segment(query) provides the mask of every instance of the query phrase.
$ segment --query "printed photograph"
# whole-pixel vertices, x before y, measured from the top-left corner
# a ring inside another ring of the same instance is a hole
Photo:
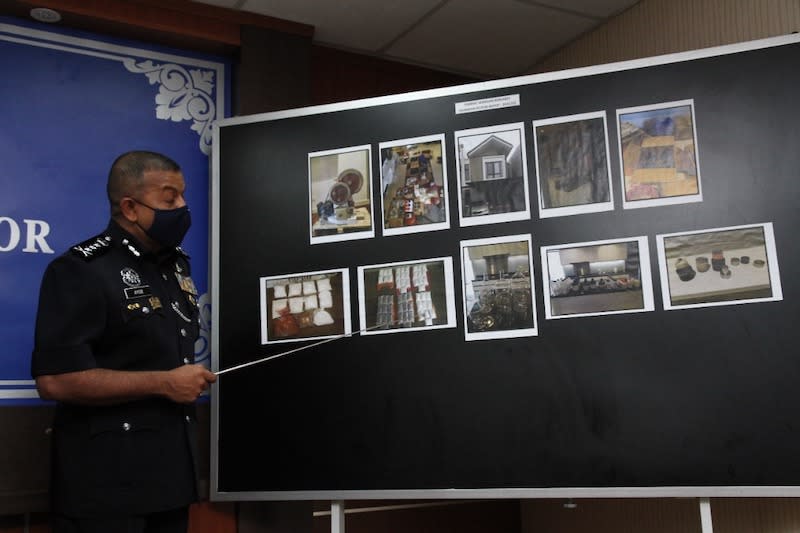
[[[358,267],[359,315],[363,330],[361,335],[407,332],[423,330],[456,327],[452,257],[441,257],[431,259],[363,266]]]
[[[657,242],[664,309],[670,309],[737,304],[783,300],[772,223],[759,224],[662,235],[657,235]]]
[[[374,227],[372,221],[371,189],[370,184],[372,180],[371,163],[371,145],[366,145],[347,148],[308,153],[310,212],[310,244],[314,244],[374,237]]]
[[[327,338],[351,334],[349,275],[347,268],[327,271],[310,272],[278,276],[260,277],[261,330],[261,343],[265,344]]]
[[[533,336],[538,334],[533,278],[533,266],[530,234],[460,241],[464,301],[465,341]]]
[[[444,134],[432,136],[406,139],[380,143],[381,171],[381,191],[383,219],[383,235],[393,235],[445,229],[450,227],[449,218]]]
[[[455,132],[455,148],[459,190],[459,213],[461,226],[469,226],[529,219],[530,213],[524,129],[524,123],[517,123],[465,130]]]
[[[623,182],[623,208],[634,208],[702,201],[702,196],[693,99],[655,105],[621,109],[617,110],[620,154]]]
[[[567,244],[542,247],[541,251],[543,286],[545,290],[545,311],[547,319],[569,318],[608,314],[614,314],[653,311],[654,305],[647,236],[631,238]]]
[[[539,201],[539,217],[543,218],[614,210],[606,120],[606,112],[596,112],[577,115],[533,121]]]

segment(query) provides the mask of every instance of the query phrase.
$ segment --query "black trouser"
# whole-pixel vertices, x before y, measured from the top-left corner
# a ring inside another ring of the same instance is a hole
[[[85,517],[76,518],[59,515],[54,515],[52,519],[53,533],[186,533],[188,529],[188,507],[145,515],[123,516]]]

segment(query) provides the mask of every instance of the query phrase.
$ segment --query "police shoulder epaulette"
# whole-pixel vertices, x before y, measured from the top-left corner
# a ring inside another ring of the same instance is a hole
[[[190,276],[191,274],[190,258],[188,254],[179,247],[176,247],[176,251],[175,270],[176,272],[185,276]]]
[[[104,233],[89,239],[76,245],[72,246],[70,250],[72,254],[86,261],[89,261],[103,255],[111,249],[112,237]]]

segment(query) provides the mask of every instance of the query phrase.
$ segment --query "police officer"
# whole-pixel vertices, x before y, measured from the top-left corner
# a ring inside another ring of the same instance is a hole
[[[41,398],[57,401],[53,432],[51,489],[53,528],[55,533],[162,532],[185,532],[188,524],[188,505],[197,499],[194,402],[217,377],[193,359],[193,346],[199,332],[197,292],[190,276],[188,257],[178,247],[190,225],[190,214],[184,199],[185,183],[179,165],[167,157],[153,152],[136,151],[123,154],[111,166],[107,187],[112,216],[106,231],[73,247],[49,265],[42,280],[31,369]]]

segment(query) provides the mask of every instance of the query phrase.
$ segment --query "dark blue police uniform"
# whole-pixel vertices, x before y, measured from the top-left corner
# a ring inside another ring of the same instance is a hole
[[[197,295],[190,273],[188,258],[178,247],[155,254],[144,251],[134,238],[112,220],[105,232],[73,247],[49,265],[42,280],[32,361],[32,376],[56,374],[99,368],[129,371],[169,370],[194,361],[194,343],[199,333]],[[68,516],[81,517],[148,514],[187,506],[197,499],[197,462],[194,408],[155,397],[106,406],[92,406],[58,403],[54,421],[51,487],[52,511]]]

